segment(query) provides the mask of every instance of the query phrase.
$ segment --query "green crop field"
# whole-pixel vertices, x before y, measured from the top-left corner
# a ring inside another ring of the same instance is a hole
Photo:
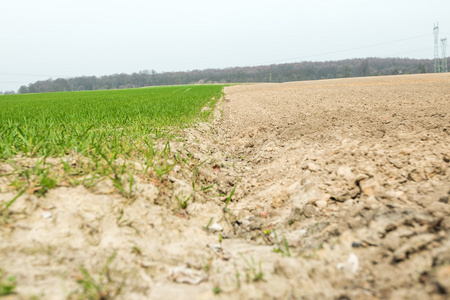
[[[0,159],[11,157],[21,153],[27,156],[59,156],[73,150],[88,155],[94,148],[105,147],[111,150],[121,151],[125,154],[134,149],[137,143],[150,140],[169,127],[188,125],[209,112],[201,113],[201,109],[206,105],[214,106],[216,100],[221,97],[223,86],[215,85],[196,86],[159,87],[121,90],[13,95],[0,97]]]
[[[20,193],[31,190],[41,194],[61,182],[74,186],[79,184],[92,185],[103,178],[109,177],[120,191],[125,193],[123,177],[129,175],[131,183],[137,161],[142,164],[141,173],[157,178],[169,172],[176,162],[187,159],[170,155],[170,143],[181,129],[210,117],[212,110],[203,107],[213,108],[217,100],[222,97],[224,85],[198,85],[192,86],[160,87],[120,90],[76,92],[33,94],[0,96],[0,163],[8,164],[15,168],[13,172],[2,172],[0,164],[0,176],[7,176],[11,183]],[[29,159],[34,160],[30,168]],[[167,145],[161,149],[160,144]]]

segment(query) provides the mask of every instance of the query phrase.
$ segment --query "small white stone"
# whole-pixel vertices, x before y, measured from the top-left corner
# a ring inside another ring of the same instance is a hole
[[[52,218],[52,213],[48,211],[44,211],[46,212],[41,213],[41,215],[44,219],[48,219]]]
[[[209,230],[214,231],[223,231],[223,227],[219,224],[217,223],[215,223],[211,225],[208,228]]]
[[[356,273],[358,271],[359,267],[359,261],[357,256],[353,253],[351,253],[347,261],[347,265],[348,265],[350,270],[352,273]]]
[[[357,256],[353,253],[351,253],[348,258],[346,262],[340,263],[337,264],[337,269],[340,270],[354,274],[358,271],[359,267],[359,260]]]

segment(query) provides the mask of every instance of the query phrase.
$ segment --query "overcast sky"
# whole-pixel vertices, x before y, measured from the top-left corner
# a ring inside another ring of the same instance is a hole
[[[225,1],[203,0],[129,0],[125,1],[109,0],[0,0],[0,91],[16,90],[22,85],[50,78],[137,72],[141,70],[174,71],[305,61],[321,61],[360,57],[392,57],[433,58],[433,25],[439,20],[440,38],[448,36],[450,45],[450,0],[271,0],[229,0]]]

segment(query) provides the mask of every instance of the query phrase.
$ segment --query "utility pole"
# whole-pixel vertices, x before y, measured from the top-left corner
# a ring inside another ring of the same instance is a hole
[[[441,72],[448,72],[447,67],[446,47],[447,43],[447,37],[441,39],[442,53],[442,59]]]
[[[434,72],[436,73],[440,73],[440,69],[439,52],[439,26],[437,22],[435,26],[434,24],[433,34],[434,32]]]

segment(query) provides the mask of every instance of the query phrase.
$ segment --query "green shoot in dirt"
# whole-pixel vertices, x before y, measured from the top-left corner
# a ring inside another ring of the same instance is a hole
[[[97,281],[92,277],[85,267],[80,266],[80,270],[82,275],[77,281],[83,289],[82,294],[78,295],[85,299],[93,300],[110,299],[118,295],[122,289],[123,283],[115,283],[111,278],[109,272],[109,267],[117,255],[116,249],[108,259],[106,263],[102,269],[99,275]]]
[[[231,213],[229,209],[228,210],[228,205],[232,198],[235,192],[237,186],[234,186],[234,187],[229,196],[227,197],[225,205],[223,209],[224,213],[225,212]]]
[[[3,272],[0,268],[0,296],[5,296],[10,295],[15,293],[16,286],[17,286],[16,280],[16,276],[10,276],[6,278],[3,277],[5,277]]]
[[[221,292],[222,294],[222,288],[221,290],[220,286],[217,285],[213,287],[213,293],[216,295],[220,294]]]
[[[236,264],[234,264],[234,266],[235,274],[234,272],[236,284],[236,288],[239,289],[241,288],[241,281],[240,279],[241,275],[238,270],[236,266]]]
[[[203,228],[207,231],[208,231],[211,224],[212,224],[213,219],[212,216],[209,220],[208,224]]]
[[[257,271],[256,266],[256,264],[252,256],[251,261],[252,262],[248,261],[241,253],[241,256],[247,265],[248,269],[246,273],[246,277],[248,282],[252,281],[255,282],[262,281],[264,276],[264,275],[263,271],[262,273],[261,260],[258,265],[259,267]]]
[[[12,181],[11,185],[20,190],[24,188],[39,197],[45,195],[49,189],[51,189],[55,187],[57,183],[57,179],[54,173],[53,175],[51,169],[53,165],[47,163],[46,161],[47,157],[44,157],[36,159],[34,166],[22,166],[13,161],[11,164],[15,171],[11,174],[16,178]]]
[[[278,247],[273,249],[274,252],[277,253],[281,253],[284,258],[284,256],[288,257],[291,257],[289,246],[285,237],[283,235],[283,239],[282,244],[279,240],[275,230],[273,230],[276,242],[278,243]],[[283,246],[284,248],[284,249],[282,248]]]
[[[4,205],[5,206],[0,205],[0,213],[2,218],[5,223],[8,223],[8,210],[11,205],[26,191],[26,188],[23,188],[15,197]]]
[[[192,195],[191,195],[185,200],[180,199],[177,195],[176,198],[177,199],[179,206],[179,208],[183,210],[187,208],[188,202],[190,199]]]

